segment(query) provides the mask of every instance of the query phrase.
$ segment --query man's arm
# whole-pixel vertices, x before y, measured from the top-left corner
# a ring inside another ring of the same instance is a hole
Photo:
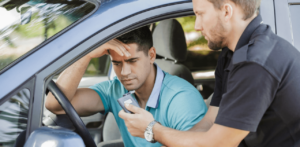
[[[84,74],[91,59],[94,58],[100,57],[107,53],[107,50],[113,50],[122,56],[125,55],[130,57],[130,53],[126,49],[130,48],[129,46],[117,40],[111,40],[93,51],[79,60],[73,64],[60,74],[56,82],[57,86],[59,87],[69,100],[75,109],[77,113],[81,116],[86,116],[91,115],[97,112],[104,110],[104,107],[100,97],[94,90],[87,88],[81,88],[77,89],[81,79]],[[46,99],[45,105],[47,109],[56,114],[65,114],[65,112],[62,108],[58,102],[50,92]]]
[[[84,73],[91,59],[89,56],[85,56],[73,64],[61,73],[56,82],[57,86],[59,87],[69,100],[77,112],[80,116],[84,116],[92,114],[94,112],[104,110],[102,102],[99,96],[94,90],[86,88],[82,88],[78,89],[77,88]],[[56,114],[65,114],[65,112],[62,108],[61,106],[51,93],[49,93],[46,99],[46,101],[45,105],[47,109]]]
[[[213,125],[217,116],[219,108],[220,107],[210,106],[209,107],[209,108],[206,114],[200,122],[195,125],[193,125],[195,126],[188,131],[196,131],[205,132],[209,130]]]
[[[193,128],[193,131],[179,131],[174,129],[168,128],[158,124],[155,124],[153,128],[154,138],[157,141],[167,146],[176,147],[187,146],[212,147],[216,146],[217,147],[221,146],[224,147],[229,146],[227,147],[237,146],[241,141],[250,131],[241,130],[215,124],[211,125],[203,123],[204,124],[200,123],[204,120],[202,120]],[[125,113],[122,109],[118,115],[124,120],[129,132],[134,136],[144,138],[144,131],[146,130],[147,126],[150,122],[154,120],[153,116],[148,112],[144,109],[138,108],[132,105],[126,105],[126,108],[135,114],[131,114]],[[210,106],[206,118],[206,121],[211,122],[210,118],[211,119],[215,119],[217,117],[215,116],[218,112],[218,107],[214,107]],[[195,132],[196,129],[202,131],[208,129],[208,132]]]

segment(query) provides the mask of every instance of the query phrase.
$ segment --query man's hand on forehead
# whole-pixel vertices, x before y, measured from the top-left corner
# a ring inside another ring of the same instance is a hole
[[[110,50],[112,50],[118,53],[119,55],[124,56],[124,55],[128,57],[132,55],[127,51],[130,49],[130,46],[126,45],[128,44],[125,44],[122,42],[116,39],[112,39],[114,40],[109,40],[111,41],[107,42],[108,46],[109,44],[111,48],[109,48],[107,49],[107,53],[110,54]]]
[[[121,56],[123,56],[130,57],[131,55],[128,51],[130,48],[131,47],[127,45],[116,39],[112,39],[94,50],[90,53],[87,55],[91,58],[97,58],[103,56],[105,54],[109,54],[112,52],[110,51],[115,51],[117,53]]]

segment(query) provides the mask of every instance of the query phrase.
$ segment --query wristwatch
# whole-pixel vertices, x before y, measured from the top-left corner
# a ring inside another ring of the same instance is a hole
[[[155,121],[150,122],[150,123],[146,129],[144,133],[144,136],[147,141],[151,143],[155,143],[156,141],[154,139],[154,135],[152,129],[154,125],[154,124],[158,123],[161,124],[159,122],[154,120]]]

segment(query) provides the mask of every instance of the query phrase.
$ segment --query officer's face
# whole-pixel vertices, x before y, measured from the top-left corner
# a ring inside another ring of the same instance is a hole
[[[193,0],[193,7],[195,15],[196,15],[195,30],[200,31],[205,38],[208,42],[208,47],[213,50],[218,50],[224,47],[225,47],[223,33],[225,31],[223,26],[220,20],[219,16],[221,12],[215,9],[214,5],[210,2],[206,0]]]
[[[130,57],[122,56],[121,56],[117,53],[113,51],[110,52],[111,59],[113,63],[113,67],[116,74],[118,78],[126,89],[130,91],[131,90],[136,90],[140,88],[144,83],[147,79],[151,71],[151,66],[153,66],[153,63],[155,59],[156,55],[155,49],[152,47],[149,51],[147,56],[143,51],[138,51],[138,45],[135,43],[130,43],[132,44],[128,44],[131,48],[132,49],[128,50],[131,55]]]

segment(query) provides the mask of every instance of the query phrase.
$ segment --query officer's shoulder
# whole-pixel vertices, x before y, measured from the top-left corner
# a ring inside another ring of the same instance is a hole
[[[237,64],[243,62],[253,62],[258,64],[262,66],[264,66],[266,62],[269,58],[272,53],[276,48],[281,48],[288,47],[291,45],[287,41],[283,39],[272,33],[261,33],[263,34],[258,34],[251,39],[248,44],[239,49],[240,50],[235,51],[233,58],[233,64]]]

